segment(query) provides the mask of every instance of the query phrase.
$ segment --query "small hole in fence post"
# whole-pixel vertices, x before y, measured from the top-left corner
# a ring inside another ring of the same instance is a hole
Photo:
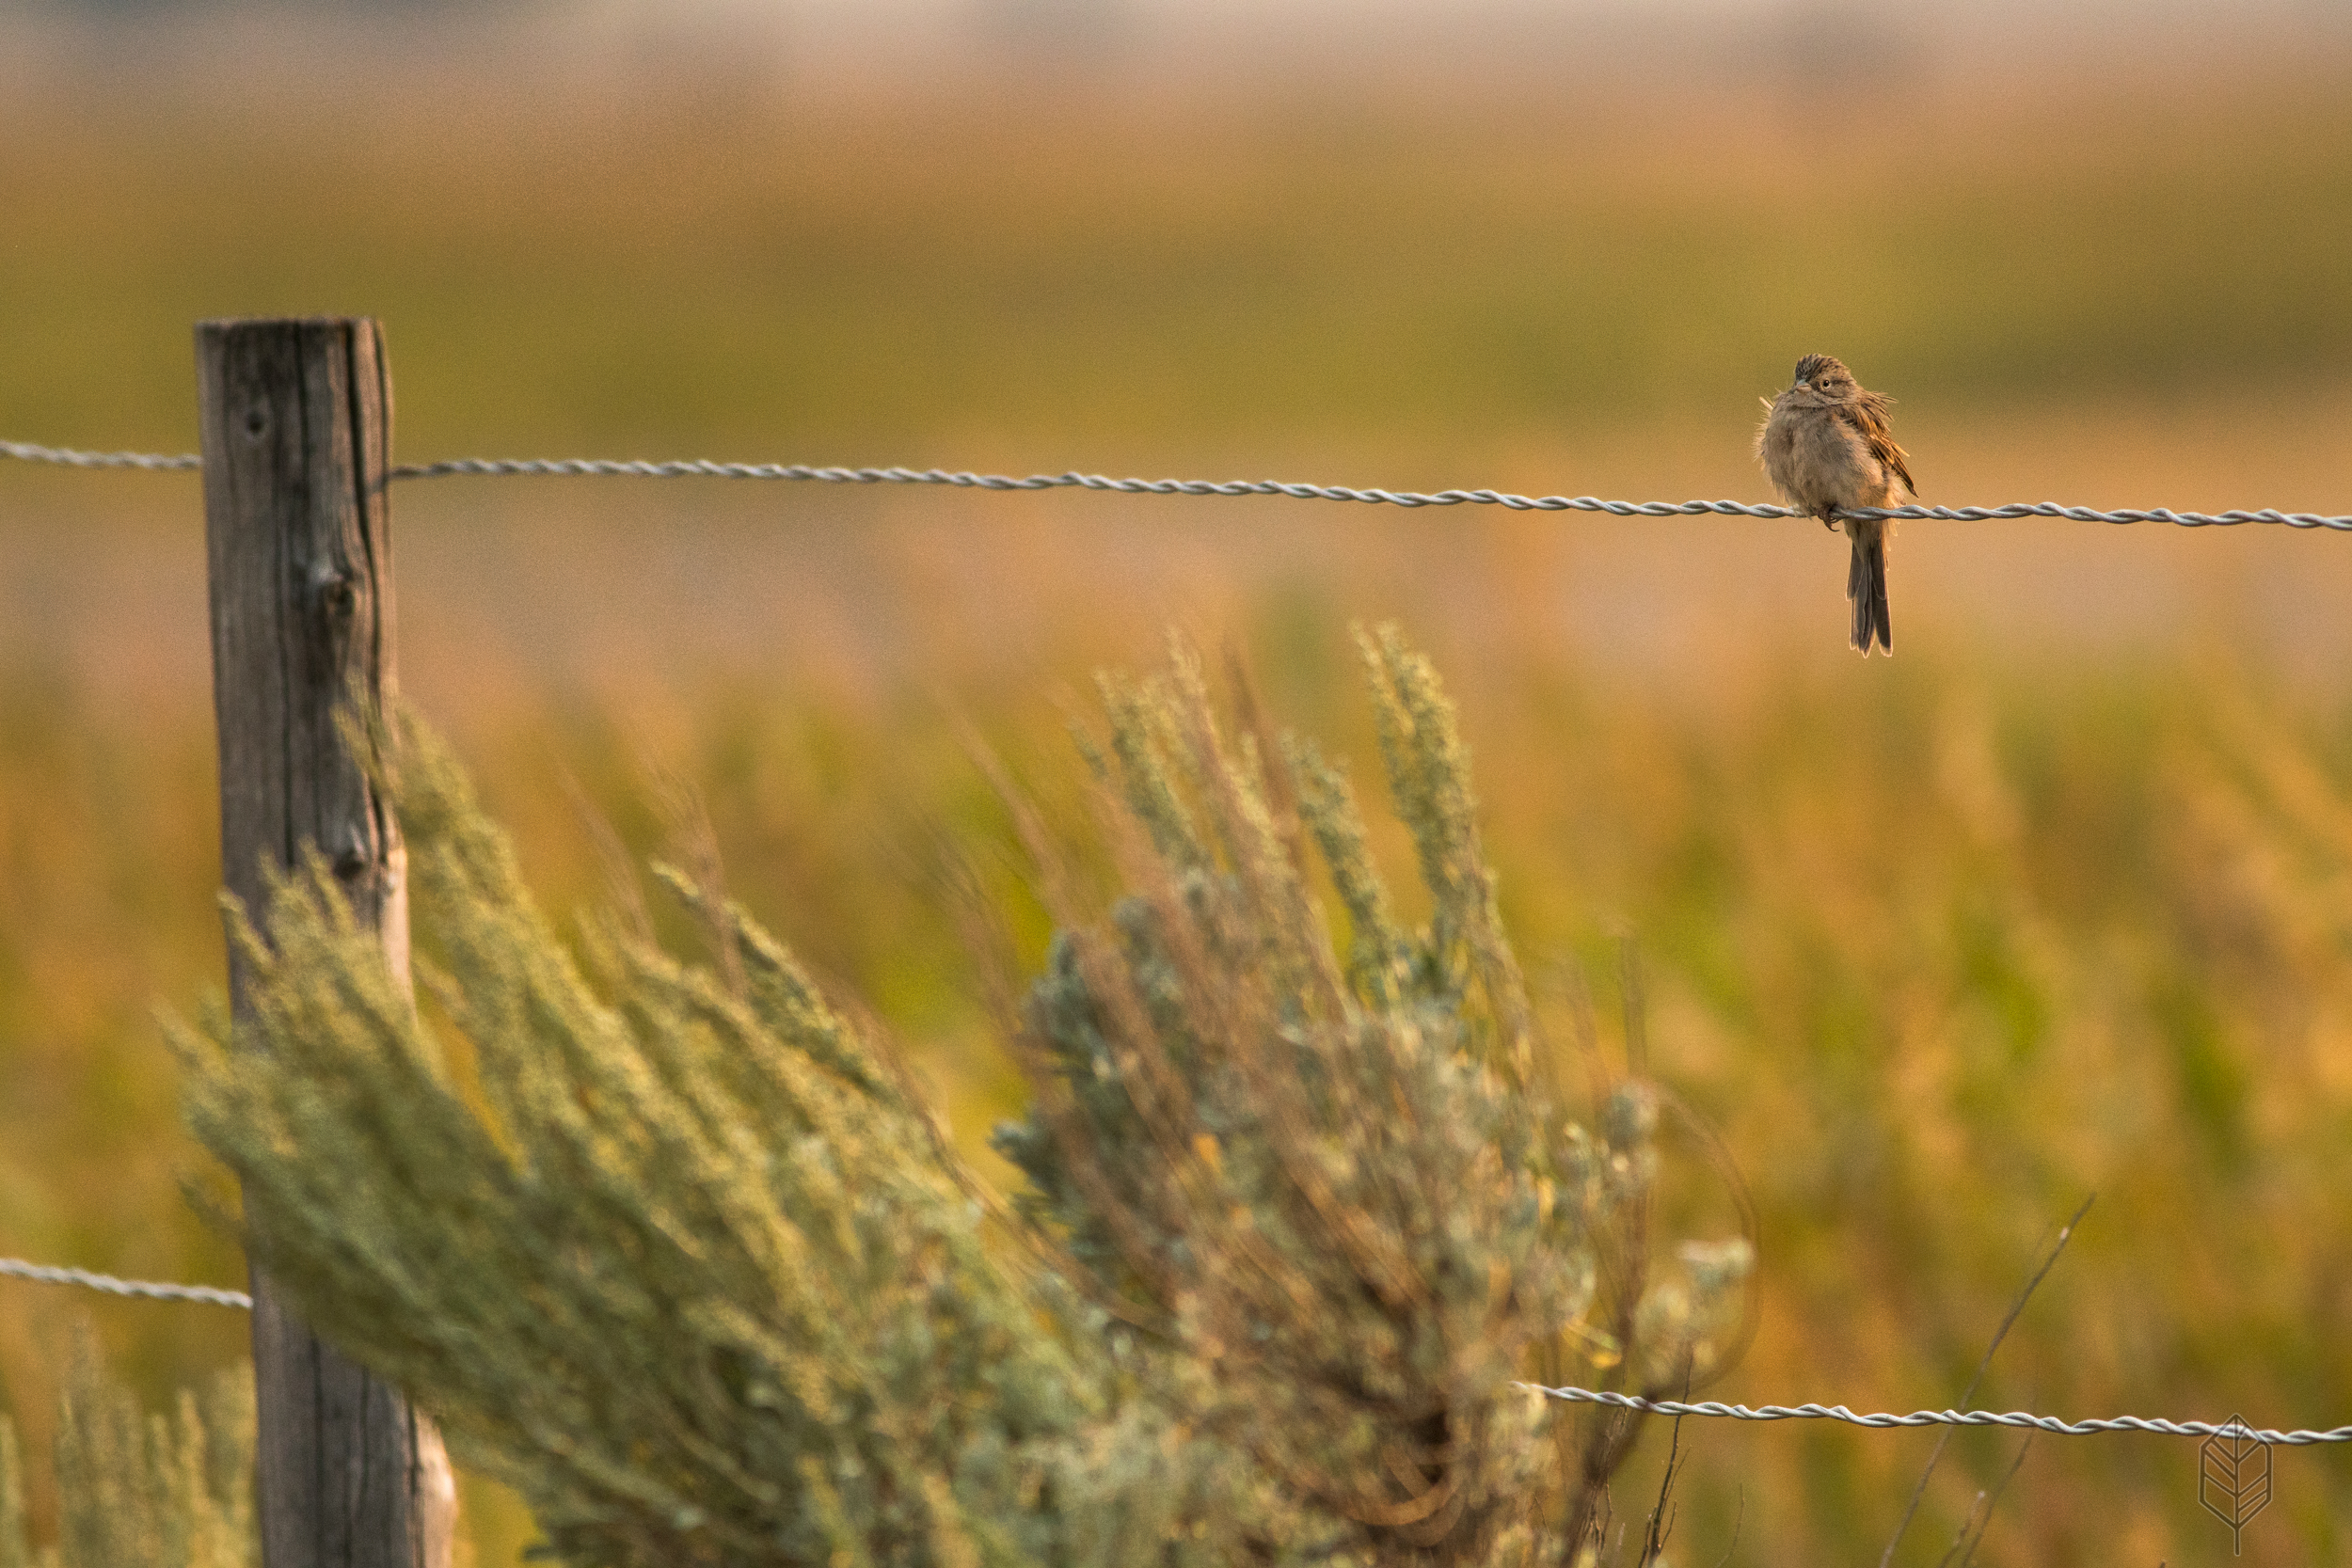
[[[358,608],[358,589],[350,574],[337,568],[325,568],[316,575],[313,585],[319,605],[330,615],[338,619],[349,619]]]

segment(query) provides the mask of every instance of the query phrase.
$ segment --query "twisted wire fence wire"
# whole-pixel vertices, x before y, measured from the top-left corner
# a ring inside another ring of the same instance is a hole
[[[2352,1442],[2352,1425],[2324,1431],[2256,1429],[2234,1418],[2225,1422],[2182,1421],[2129,1416],[2069,1422],[2060,1418],[2028,1413],[1949,1410],[1856,1414],[1844,1405],[1750,1406],[1714,1402],[1686,1402],[1567,1386],[1518,1386],[1555,1400],[1672,1417],[1717,1418],[1751,1421],[1829,1419],[1874,1431],[1935,1426],[2026,1428],[2057,1434],[2082,1435],[2126,1432],[2201,1438],[2223,1435],[2271,1446],[2300,1447]],[[131,1280],[78,1269],[45,1266],[12,1258],[0,1258],[0,1275],[42,1283],[77,1287],[124,1297],[197,1303],[250,1309],[252,1299],[245,1292],[208,1287]]]
[[[210,1287],[131,1280],[75,1268],[47,1266],[14,1258],[0,1258],[0,1276],[15,1277],[40,1283],[72,1286],[125,1297],[193,1303],[251,1309],[252,1298],[245,1292]]]
[[[1672,1417],[1692,1416],[1758,1421],[1828,1419],[1874,1430],[1938,1426],[2026,1428],[2058,1434],[2085,1435],[2122,1432],[2203,1437],[2225,1435],[2273,1446],[2298,1447],[2352,1442],[2352,1425],[2324,1431],[2255,1429],[2235,1418],[2220,1423],[2173,1420],[2129,1416],[2069,1422],[2060,1418],[2022,1412],[1960,1411],[1949,1410],[1857,1414],[1843,1405],[1750,1406],[1715,1402],[1686,1402],[1572,1387],[1518,1385],[1554,1399]]]
[[[1267,481],[1143,480],[1076,472],[1012,476],[935,468],[821,467],[701,461],[469,459],[394,467],[387,474],[390,481],[470,476],[532,476],[742,479],[855,484],[914,484],[1006,492],[1073,488],[1121,494],[1232,497],[1258,496],[1393,505],[1406,509],[1492,504],[1515,511],[1603,513],[1619,516],[1729,515],[1782,519],[1808,515],[1785,505],[1718,500],[1629,502],[1589,497],[1532,497],[1486,489],[1453,489],[1431,493]],[[2352,516],[2261,509],[2205,513],[2161,508],[2111,510],[2035,501],[1989,507],[1909,506],[1851,509],[1843,515],[1862,518],[1979,521],[2037,516],[2114,524],[2159,522],[2187,527],[2229,527],[2254,523],[2352,532]],[[202,466],[199,454],[101,453],[0,441],[0,457],[88,468],[197,469]]]
[[[0,440],[0,455],[24,461],[86,468],[128,468],[152,470],[199,469],[202,462],[199,454],[160,454],[127,452],[93,452]]]

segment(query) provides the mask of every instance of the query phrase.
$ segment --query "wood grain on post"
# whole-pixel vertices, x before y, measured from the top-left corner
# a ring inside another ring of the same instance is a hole
[[[390,391],[378,325],[368,318],[205,322],[197,332],[215,684],[219,742],[224,881],[258,917],[266,905],[262,866],[293,867],[307,844],[326,856],[360,922],[376,928],[397,976],[409,970],[404,858],[396,825],[337,726],[334,714],[355,691],[377,701],[393,690],[392,586],[385,477],[389,462]],[[437,1431],[398,1393],[317,1339],[254,1271],[253,1346],[258,1404],[258,1519],[265,1568],[449,1568],[454,1484]],[[246,975],[231,949],[231,1005],[244,1015]]]

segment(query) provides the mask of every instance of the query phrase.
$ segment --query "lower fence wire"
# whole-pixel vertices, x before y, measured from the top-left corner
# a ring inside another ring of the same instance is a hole
[[[1749,1406],[1713,1402],[1685,1402],[1575,1387],[1522,1384],[1518,1386],[1555,1400],[1664,1416],[1715,1418],[1752,1421],[1827,1419],[1873,1430],[1939,1426],[2024,1428],[2058,1434],[2080,1435],[2124,1432],[2204,1438],[2221,1435],[2275,1446],[2298,1447],[2352,1442],[2352,1425],[2325,1431],[2253,1429],[2235,1419],[2219,1424],[2127,1416],[2074,1422],[2031,1413],[1950,1410],[1857,1414],[1842,1405]],[[251,1297],[244,1292],[207,1287],[131,1280],[78,1269],[40,1265],[19,1259],[0,1258],[0,1275],[41,1283],[72,1286],[119,1296],[251,1308]]]
[[[2071,1422],[2059,1418],[2021,1412],[1961,1411],[1916,1411],[1902,1415],[1884,1413],[1856,1414],[1843,1405],[1749,1406],[1713,1402],[1687,1402],[1571,1387],[1521,1384],[1522,1387],[1560,1400],[1673,1417],[1710,1417],[1753,1421],[1827,1419],[1874,1430],[1935,1426],[2026,1428],[2057,1434],[2082,1435],[2122,1432],[2203,1437],[2221,1435],[2275,1446],[2298,1447],[2352,1442],[2352,1425],[2324,1431],[2253,1429],[2235,1419],[2218,1424],[2127,1416]]]
[[[1589,497],[1530,497],[1487,489],[1415,492],[1265,481],[1143,480],[1075,472],[1021,477],[934,468],[821,467],[701,461],[459,459],[392,467],[387,478],[404,480],[464,476],[536,476],[746,479],[855,484],[914,484],[1014,493],[1073,488],[1121,494],[1283,498],[1393,505],[1408,509],[1491,504],[1514,511],[1602,513],[1619,516],[1729,515],[1776,519],[1809,515],[1788,506],[1730,501],[1634,502]],[[1984,507],[1906,506],[1851,509],[1840,515],[1864,519],[1979,521],[2037,516],[2122,525],[2153,521],[2187,527],[2225,527],[2263,524],[2352,532],[2352,516],[2261,509],[2206,513],[2158,508],[2106,511],[2049,501]],[[200,455],[85,451],[0,440],[0,456],[78,467],[177,470],[201,468]]]
[[[124,1297],[183,1302],[251,1309],[252,1298],[246,1292],[209,1287],[130,1280],[79,1269],[42,1265],[13,1258],[0,1258],[0,1275],[42,1283],[72,1286]]]

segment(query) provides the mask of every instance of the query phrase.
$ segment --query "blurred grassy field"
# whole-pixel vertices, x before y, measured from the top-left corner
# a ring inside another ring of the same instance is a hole
[[[1073,797],[1058,698],[1101,662],[1147,663],[1170,621],[1245,641],[1279,715],[1372,767],[1345,626],[1391,614],[1436,652],[1464,707],[1512,924],[1535,973],[1587,972],[1609,1014],[1618,933],[1637,933],[1649,968],[1651,1065],[1725,1130],[1760,1205],[1765,1291],[1757,1343],[1720,1397],[1908,1409],[1954,1400],[2047,1229],[2096,1188],[2092,1216],[1996,1362],[1979,1404],[2326,1426],[2352,1418],[2352,541],[2273,531],[1914,525],[1898,544],[1893,664],[1843,651],[1842,545],[1809,525],[1398,514],[1291,504],[454,481],[399,492],[405,684],[461,742],[553,906],[589,895],[596,872],[560,787],[568,768],[648,847],[640,751],[702,782],[746,901],[913,1041],[967,1143],[1013,1102],[967,960],[910,868],[930,822],[1003,839],[944,714],[972,714],[1050,800]],[[2351,100],[2312,66],[2236,80],[1866,95],[1867,139],[1793,98],[1575,92],[1537,81],[1274,97],[1190,88],[772,103],[657,79],[587,89],[159,92],[139,111],[82,90],[0,108],[0,435],[92,447],[192,443],[188,324],[217,313],[367,309],[389,320],[405,457],[598,453],[1049,467],[1764,499],[1745,450],[1756,406],[1801,351],[1832,347],[1890,391],[1931,499],[2352,509]],[[191,481],[0,469],[0,1251],[151,1276],[232,1281],[238,1259],[184,1213],[175,1183],[193,1165],[150,1008],[188,1004],[220,971],[201,547]],[[1746,1561],[1860,1560],[1884,1542],[1932,1437],[1710,1425],[1683,1489],[1677,1560]],[[2151,1438],[2040,1439],[1977,1560],[1990,1563],[2210,1561],[2223,1533],[2197,1510],[2194,1446]],[[0,1380],[38,1436],[66,1316],[89,1309],[151,1390],[238,1354],[237,1317],[0,1286]],[[2352,1475],[2338,1453],[2285,1453],[2249,1561],[2333,1560],[2352,1539]],[[1901,1558],[1931,1562],[2010,1448],[1963,1435]],[[523,1524],[483,1493],[482,1561],[513,1562]]]
[[[528,61],[466,88],[405,74],[149,90],[137,110],[99,79],[0,106],[0,363],[40,369],[0,386],[0,422],[24,435],[135,444],[191,442],[187,324],[203,315],[366,309],[391,322],[410,452],[446,454],[485,440],[774,452],[818,444],[839,459],[1197,460],[1209,439],[1258,453],[1313,436],[1401,442],[1422,459],[1565,423],[1742,419],[1808,343],[1826,343],[1909,402],[2010,411],[2114,394],[2187,406],[2343,384],[2352,325],[2339,258],[2352,235],[2352,112],[2322,64],[2281,62],[2238,80],[1907,84],[1820,101],[1790,92],[1712,97],[1523,71],[1484,79],[1302,83],[1276,93],[1130,81],[896,101],[694,89],[656,71],[532,91]]]

